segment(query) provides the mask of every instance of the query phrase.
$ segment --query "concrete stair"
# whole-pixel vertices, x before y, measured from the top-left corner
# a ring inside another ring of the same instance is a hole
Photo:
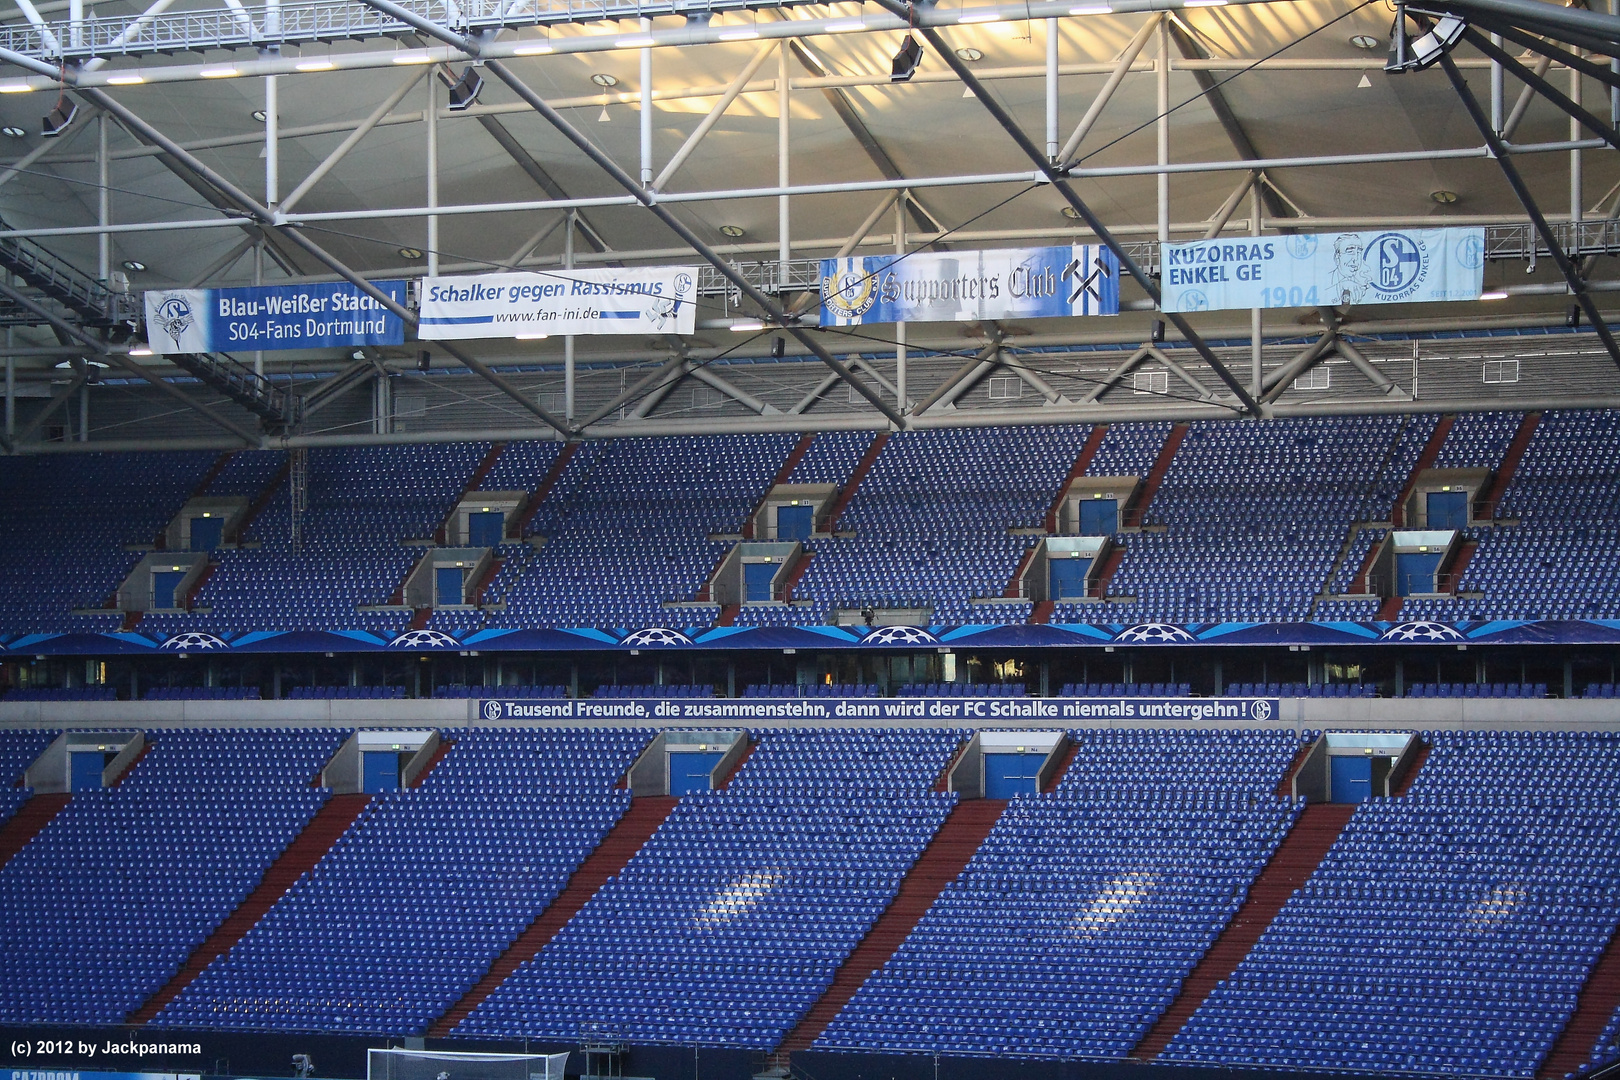
[[[894,900],[835,973],[833,982],[776,1049],[787,1052],[808,1049],[871,975],[893,955],[946,886],[956,879],[977,851],[1008,804],[1006,800],[975,799],[960,801],[906,875]]]
[[[1060,485],[1057,493],[1046,514],[1044,521],[1047,532],[1055,534],[1058,530],[1058,514],[1065,496],[1072,483],[1086,473],[1108,430],[1108,425],[1094,425],[1064,480]]]
[[[371,800],[370,794],[333,795],[267,870],[256,888],[187,959],[165,985],[125,1019],[127,1023],[141,1025],[152,1020],[217,958],[229,952],[297,882],[305,874],[312,870],[338,839],[356,820]]]
[[[554,487],[558,483],[571,460],[578,453],[581,444],[574,441],[564,444],[552,466],[516,514],[510,516],[507,527],[506,540],[516,541],[522,538],[523,531],[536,515]]]
[[[1476,503],[1473,516],[1477,520],[1487,520],[1496,517],[1496,508],[1509,486],[1538,426],[1542,414],[1532,411],[1524,416],[1499,465],[1493,474],[1491,484]]]
[[[1219,984],[1232,975],[1294,892],[1310,877],[1352,816],[1355,806],[1323,803],[1308,805],[1249,889],[1246,900],[1208,950],[1182,982],[1181,992],[1132,1051],[1131,1057],[1148,1062],[1158,1056]]]
[[[2,868],[54,819],[71,800],[71,794],[34,794],[0,827],[0,868]]]
[[[428,1034],[439,1039],[446,1036],[522,964],[535,957],[608,880],[618,874],[664,822],[680,800],[672,797],[644,797],[634,799],[629,809],[598,846],[575,870],[565,887],[503,954],[495,959],[483,977],[441,1017],[430,1026]]]
[[[1138,526],[1144,523],[1146,513],[1170,468],[1176,454],[1190,429],[1190,424],[1178,423],[1172,427],[1148,475],[1144,480],[1142,486],[1122,515],[1122,523]]]
[[[889,432],[879,432],[875,437],[854,468],[849,479],[838,493],[828,514],[825,530],[832,532],[863,481],[874,465],[877,459],[890,437]]]
[[[1456,415],[1448,414],[1440,418],[1396,499],[1391,511],[1391,522],[1395,528],[1405,528],[1405,504],[1410,497],[1422,472],[1432,467],[1455,423]]]
[[[1540,1080],[1557,1080],[1573,1072],[1586,1063],[1609,1020],[1620,1005],[1620,929],[1616,929],[1578,996],[1575,1011],[1548,1053],[1537,1073]]]

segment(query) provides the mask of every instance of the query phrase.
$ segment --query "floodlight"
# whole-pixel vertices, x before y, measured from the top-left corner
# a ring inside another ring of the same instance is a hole
[[[451,82],[448,75],[441,75],[449,88],[448,107],[450,111],[464,111],[475,103],[483,87],[482,76],[470,65],[464,71],[459,80]]]
[[[1419,71],[1431,66],[1452,49],[1467,29],[1467,22],[1458,16],[1447,13],[1432,13],[1413,8],[1413,12],[1420,16],[1428,15],[1436,19],[1426,32],[1415,38],[1407,38],[1404,24],[1405,10],[1397,14],[1392,39],[1392,56],[1384,70],[1391,72]]]
[[[42,125],[42,135],[47,138],[59,136],[68,128],[76,117],[78,106],[76,102],[59,101],[52,111],[43,118]]]
[[[923,55],[922,47],[915,38],[909,34],[893,59],[891,81],[897,82],[910,81]]]

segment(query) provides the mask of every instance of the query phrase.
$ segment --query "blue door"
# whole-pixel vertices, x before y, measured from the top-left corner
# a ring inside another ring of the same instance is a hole
[[[190,550],[195,551],[213,551],[221,544],[224,519],[220,517],[193,517],[190,523]]]
[[[744,563],[744,598],[748,601],[769,601],[773,599],[772,588],[772,581],[781,565],[777,563]]]
[[[82,751],[69,753],[71,791],[100,790],[103,786],[102,778],[106,763],[105,755],[98,751],[91,752]]]
[[[387,752],[362,752],[362,791],[369,794],[398,790],[400,783],[400,755],[392,750]]]
[[[1442,553],[1396,553],[1397,593],[1403,597],[1418,593],[1431,593],[1435,591],[1435,579]]]
[[[1038,794],[1038,771],[1045,757],[1042,753],[987,753],[984,758],[985,798],[996,799],[1008,799],[1020,794]]]
[[[1081,501],[1079,505],[1079,533],[1085,536],[1098,536],[1111,535],[1117,531],[1118,503],[1117,499],[1093,499]]]
[[[463,569],[459,567],[436,567],[435,572],[435,604],[440,605],[458,605],[463,603]]]
[[[469,544],[475,547],[494,547],[503,542],[505,515],[502,511],[482,511],[469,514],[468,528]]]
[[[151,606],[155,609],[162,609],[179,607],[184,598],[177,595],[177,590],[186,575],[186,570],[178,571],[154,571],[152,577],[152,595]]]
[[[669,795],[680,796],[690,793],[712,790],[712,775],[723,755],[721,751],[674,752],[668,755],[669,767]]]
[[[1452,491],[1448,492],[1427,492],[1427,528],[1432,529],[1464,529],[1468,523],[1468,497],[1466,491]]]
[[[1084,598],[1087,594],[1087,575],[1093,560],[1086,558],[1053,557],[1048,560],[1050,595],[1053,600],[1064,600]]]
[[[813,531],[813,507],[808,505],[802,506],[779,506],[777,513],[777,540],[807,540]]]
[[[1359,803],[1367,799],[1371,790],[1371,758],[1364,756],[1329,756],[1331,802],[1336,803]]]

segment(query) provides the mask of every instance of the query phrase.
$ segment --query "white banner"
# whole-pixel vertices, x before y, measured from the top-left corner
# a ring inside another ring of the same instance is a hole
[[[1484,231],[1480,228],[1445,228],[1236,238],[1161,245],[1162,310],[1187,312],[1260,308],[1360,305],[1478,300],[1483,284]]]
[[[426,278],[422,281],[418,336],[424,340],[667,333],[689,335],[695,331],[695,288],[698,272],[694,267],[643,267]]]

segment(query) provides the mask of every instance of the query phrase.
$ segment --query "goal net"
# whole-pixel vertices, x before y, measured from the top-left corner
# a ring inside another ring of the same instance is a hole
[[[368,1050],[367,1080],[563,1080],[568,1054],[534,1055],[414,1050],[389,1048]]]

